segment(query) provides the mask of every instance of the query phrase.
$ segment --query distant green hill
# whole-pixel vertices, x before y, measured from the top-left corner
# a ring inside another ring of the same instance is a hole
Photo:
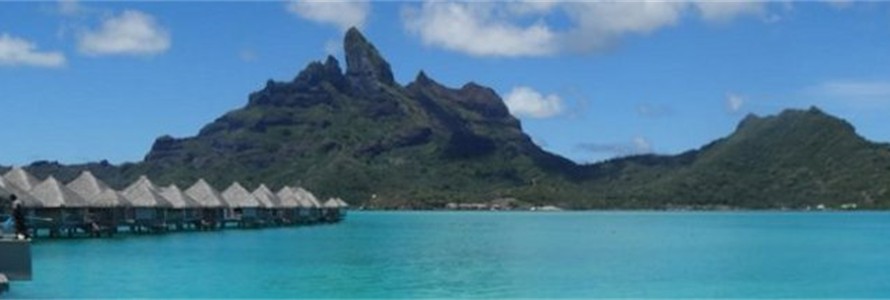
[[[290,82],[268,81],[264,89],[250,94],[247,106],[230,112],[202,128],[197,136],[185,138],[158,137],[144,161],[116,166],[104,162],[70,166],[47,162],[36,162],[27,168],[40,177],[53,174],[62,180],[70,179],[86,168],[116,187],[124,186],[141,174],[147,174],[160,184],[173,183],[187,186],[201,176],[220,188],[236,179],[251,188],[262,182],[277,186],[297,183],[323,196],[342,196],[354,204],[382,207],[436,208],[450,202],[482,202],[500,198],[515,198],[527,203],[550,204],[580,208],[658,208],[721,205],[750,208],[802,207],[819,204],[857,203],[863,207],[886,207],[890,202],[890,146],[872,143],[860,138],[851,126],[814,108],[807,111],[790,110],[773,117],[748,116],[733,134],[697,150],[675,156],[636,156],[583,166],[542,150],[522,131],[519,121],[510,115],[501,98],[491,89],[471,82],[459,88],[444,87],[422,72],[406,87],[395,82],[389,64],[357,30],[351,29],[345,36],[346,72],[335,58],[311,63]]]
[[[733,134],[696,150],[676,156],[645,156],[633,157],[585,167],[593,176],[585,181],[585,188],[609,199],[607,206],[651,207],[684,206],[723,206],[753,208],[801,208],[823,204],[836,207],[844,203],[855,203],[863,207],[882,208],[890,204],[890,146],[870,142],[857,135],[853,127],[845,121],[828,115],[816,108],[805,110],[786,110],[777,116],[761,117],[750,115],[743,120]]]

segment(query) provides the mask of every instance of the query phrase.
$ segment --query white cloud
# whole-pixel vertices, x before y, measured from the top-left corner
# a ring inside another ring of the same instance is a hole
[[[46,67],[60,67],[65,65],[66,59],[62,53],[57,51],[39,51],[34,43],[24,39],[12,36],[4,32],[0,37],[0,66],[23,66]]]
[[[596,2],[570,3],[565,6],[566,13],[576,24],[575,28],[563,34],[563,51],[590,52],[605,49],[614,45],[619,38],[629,34],[646,34],[661,28],[673,25],[679,21],[686,4],[679,2],[664,2]]]
[[[725,102],[727,111],[731,113],[735,113],[739,112],[744,105],[745,100],[742,96],[732,93],[727,94]]]
[[[546,118],[552,117],[560,114],[563,110],[562,100],[558,95],[552,94],[545,96],[531,88],[523,86],[519,86],[512,89],[510,93],[505,98],[505,103],[512,114],[517,117]]]
[[[624,36],[646,34],[680,23],[685,18],[701,18],[707,22],[728,22],[742,15],[753,14],[767,15],[766,3],[748,1],[734,2],[628,1],[554,2],[514,1],[510,2],[427,2],[420,5],[407,5],[403,10],[402,19],[406,30],[418,36],[424,44],[435,46],[476,56],[541,56],[567,52],[591,53],[615,46]],[[567,24],[553,22],[564,14]],[[776,15],[763,20],[780,18]]]
[[[555,51],[554,35],[544,23],[536,23],[524,26],[515,24],[498,17],[508,13],[494,3],[448,2],[426,2],[418,9],[410,8],[403,10],[402,16],[406,29],[410,32],[419,36],[424,44],[437,46],[478,56],[534,56],[550,54]]]
[[[134,55],[145,56],[159,54],[169,49],[171,45],[170,33],[157,23],[153,16],[139,11],[127,10],[119,15],[108,18],[102,22],[101,27],[96,30],[83,32],[78,36],[78,49],[83,53],[89,55]]]
[[[370,6],[368,2],[364,1],[295,1],[287,3],[287,10],[305,19],[319,23],[335,25],[342,30],[346,30],[350,27],[362,27],[366,21],[370,12]]]
[[[763,15],[766,10],[765,3],[757,1],[701,1],[693,3],[704,20],[711,22],[725,23],[744,15]]]

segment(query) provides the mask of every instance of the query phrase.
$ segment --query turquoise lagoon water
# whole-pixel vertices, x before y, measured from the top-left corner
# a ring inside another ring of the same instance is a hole
[[[34,281],[14,283],[7,297],[18,298],[172,298],[463,298],[654,297],[663,298],[710,297],[782,298],[789,297],[855,297],[890,298],[890,213],[674,212],[576,212],[554,213],[509,212],[352,212],[342,224],[320,226],[118,237],[107,239],[40,240],[33,245]]]

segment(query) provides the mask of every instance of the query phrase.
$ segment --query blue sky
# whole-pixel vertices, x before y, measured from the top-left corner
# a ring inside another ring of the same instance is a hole
[[[545,2],[405,2],[259,2],[0,2],[0,104],[4,113],[0,136],[0,164],[26,164],[38,159],[74,163],[106,159],[115,163],[141,160],[158,135],[189,136],[223,113],[246,105],[248,93],[261,88],[268,79],[291,80],[305,65],[330,53],[343,60],[340,41],[346,27],[358,26],[392,64],[397,81],[407,85],[421,69],[440,82],[457,88],[470,80],[496,89],[531,136],[546,149],[584,163],[637,153],[675,154],[698,147],[729,134],[747,113],[774,114],[786,108],[806,108],[813,105],[850,121],[867,139],[890,142],[890,2],[597,2],[575,3]]]

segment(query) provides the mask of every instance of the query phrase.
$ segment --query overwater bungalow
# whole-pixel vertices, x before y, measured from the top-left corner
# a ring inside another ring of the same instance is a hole
[[[293,190],[289,187],[285,186],[279,190],[276,194],[280,202],[279,205],[281,213],[281,217],[282,221],[286,224],[291,224],[299,222],[299,201]]]
[[[268,212],[267,219],[276,224],[283,224],[283,208],[281,199],[264,184],[261,184],[252,194],[262,203],[268,203]]]
[[[138,180],[126,188],[122,193],[128,201],[129,206],[126,211],[126,223],[130,225],[133,230],[140,231],[144,229],[155,232],[167,230],[166,210],[171,209],[172,205],[166,198],[162,196],[156,186],[145,176],[140,176]]]
[[[3,199],[10,199],[10,195],[15,195],[22,204],[22,206],[28,219],[29,227],[34,228],[39,227],[44,228],[48,228],[48,222],[43,222],[39,219],[34,218],[36,215],[36,210],[42,206],[41,202],[36,200],[32,195],[16,185],[9,182],[2,176],[0,176],[0,191],[2,191],[2,195],[0,195]],[[0,213],[11,214],[11,211],[5,211]],[[11,206],[6,208],[11,209]]]
[[[40,182],[40,181],[19,167],[15,167],[2,176],[0,176],[0,187],[14,195],[21,200],[24,208],[29,219],[29,228],[49,228],[50,224],[49,220],[41,218],[37,218],[38,213],[42,214],[44,213],[37,210],[44,205],[32,196],[29,191]]]
[[[323,211],[324,220],[331,222],[336,222],[341,220],[345,217],[348,204],[340,198],[330,198],[325,202],[323,203],[324,213]]]
[[[185,191],[186,195],[190,196],[200,204],[200,229],[212,229],[217,228],[223,219],[223,206],[222,197],[217,190],[210,186],[203,178],[199,180]]]
[[[16,195],[17,198],[23,202],[23,207],[38,207],[42,204],[37,201],[28,192],[16,185],[6,180],[4,177],[0,176],[0,191],[2,189],[4,198],[8,199],[10,195]]]
[[[237,182],[234,182],[224,191],[221,194],[223,202],[226,207],[224,217],[228,221],[237,223],[239,227],[252,226],[258,225],[261,221],[259,212],[261,207],[260,203],[250,192]]]
[[[314,205],[312,201],[307,197],[305,193],[300,192],[295,188],[289,188],[298,204],[297,213],[297,218],[300,223],[313,223],[313,215]]]
[[[334,199],[339,203],[340,207],[340,211],[341,217],[345,217],[347,213],[349,206],[349,204],[340,198],[338,197]]]
[[[168,223],[173,225],[180,230],[190,225],[196,228],[200,226],[201,214],[200,215],[201,203],[184,193],[179,187],[174,184],[172,184],[166,187],[161,187],[160,192],[161,196],[165,197],[172,205],[172,209],[168,211],[167,218]]]
[[[331,198],[325,201],[322,205],[322,220],[329,222],[334,222],[340,219],[339,209],[341,205],[335,199]]]
[[[277,224],[276,217],[277,217],[276,212],[276,202],[271,199],[276,196],[262,183],[261,186],[254,190],[251,194],[260,204],[259,218],[265,224],[270,225]]]
[[[304,222],[314,223],[319,221],[322,217],[322,205],[314,195],[310,192],[301,187],[292,187],[293,192],[294,194],[300,202],[301,211],[304,215]]]
[[[15,167],[2,176],[8,182],[15,185],[21,189],[27,192],[31,190],[41,182],[37,178],[30,174],[20,167]]]
[[[82,197],[61,183],[52,176],[42,182],[34,186],[29,192],[35,199],[41,203],[40,207],[35,208],[35,217],[39,219],[48,220],[46,224],[52,237],[63,231],[67,232],[69,236],[74,234],[79,229],[89,233],[89,229],[85,227],[87,210],[89,203]],[[41,229],[42,225],[34,227],[36,236],[36,230]]]
[[[106,189],[97,195],[87,199],[90,207],[88,208],[90,213],[87,221],[94,221],[89,225],[94,235],[99,236],[103,233],[111,235],[118,232],[118,225],[124,220],[126,208],[132,206],[121,192],[111,189]]]
[[[85,222],[90,233],[94,235],[99,235],[104,232],[110,234],[116,232],[118,222],[123,218],[124,212],[124,207],[129,206],[124,196],[97,178],[89,171],[84,171],[75,179],[66,185],[70,189],[86,200],[88,204],[86,218]]]
[[[29,228],[48,228],[52,227],[50,219],[36,217],[47,213],[42,211],[38,212],[37,208],[41,207],[42,203],[31,197],[29,191],[41,181],[20,167],[14,167],[8,171],[1,177],[6,189],[23,201],[23,206],[26,210],[26,213],[29,217]]]

